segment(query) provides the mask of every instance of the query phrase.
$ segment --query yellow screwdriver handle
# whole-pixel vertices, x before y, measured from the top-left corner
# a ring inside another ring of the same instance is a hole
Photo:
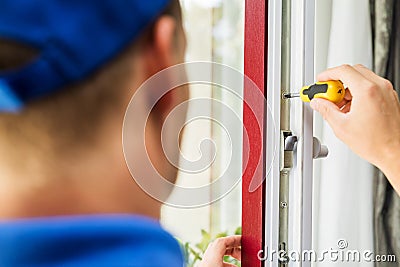
[[[342,82],[335,80],[331,80],[333,81],[318,82],[315,84],[310,86],[306,86],[301,89],[300,94],[302,101],[306,102],[310,102],[314,98],[321,98],[326,99],[334,103],[338,103],[342,101],[345,95],[345,91],[346,91]]]

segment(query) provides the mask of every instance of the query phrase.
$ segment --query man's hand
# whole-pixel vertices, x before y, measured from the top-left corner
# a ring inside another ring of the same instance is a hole
[[[227,263],[223,261],[224,256],[231,256],[236,259],[240,261],[241,259],[241,236],[231,236],[217,239],[210,244],[207,249],[205,253],[202,261],[198,267],[233,267],[234,265]]]
[[[311,106],[314,110],[318,111],[331,126],[336,136],[349,146],[354,152],[379,168],[386,174],[394,187],[400,192],[400,120],[400,105],[398,96],[392,85],[389,81],[378,76],[370,70],[361,65],[352,66],[346,65],[329,69],[318,76],[318,81],[337,80],[341,80],[348,89],[344,100],[337,105],[323,99],[315,99],[311,101]]]

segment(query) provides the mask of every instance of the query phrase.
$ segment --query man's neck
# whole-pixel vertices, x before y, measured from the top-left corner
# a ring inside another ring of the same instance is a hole
[[[42,140],[42,136],[32,131],[29,136],[21,129],[0,131],[0,193],[0,202],[8,205],[0,205],[0,219],[9,219],[29,217],[41,217],[63,215],[117,213],[141,214],[159,219],[161,204],[144,193],[131,177],[123,156],[121,134],[117,131],[107,135],[107,142],[102,142],[102,136],[92,149],[82,150],[58,151],[51,146],[52,140]],[[0,129],[12,126],[5,120],[1,120]],[[46,138],[51,139],[48,135]]]

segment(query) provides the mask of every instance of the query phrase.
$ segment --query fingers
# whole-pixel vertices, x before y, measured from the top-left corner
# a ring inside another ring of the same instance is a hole
[[[351,101],[352,100],[352,96],[349,90],[347,88],[345,94],[345,95],[343,100],[340,102],[336,104],[339,108],[341,111],[344,107],[344,106],[348,105]]]
[[[351,102],[348,103],[341,108],[341,112],[346,114],[346,113],[350,112],[351,108]]]
[[[334,130],[337,129],[343,125],[344,121],[344,115],[341,111],[338,106],[328,100],[316,98],[312,100],[310,104],[313,109],[320,113],[323,117],[331,126]]]
[[[318,75],[318,80],[320,81],[337,80],[341,80],[349,89],[352,95],[362,94],[364,92],[363,88],[370,88],[374,86],[374,83],[366,78],[355,68],[349,65],[343,65],[338,67],[332,68],[325,71]]]
[[[232,236],[216,239],[211,245],[221,253],[224,252],[224,254],[226,250],[230,248],[240,247],[241,245],[241,236],[239,235],[234,235],[236,236]]]
[[[385,88],[388,86],[387,82],[388,82],[387,80],[381,77],[374,73],[374,72],[363,65],[362,64],[358,64],[354,66],[354,70],[355,69],[363,75],[364,77],[372,82],[376,83],[381,88]]]
[[[399,96],[397,92],[395,91],[397,90],[393,90],[393,92],[395,99],[399,99]]]
[[[235,248],[230,248],[226,250],[225,254],[226,256],[230,256],[240,261],[241,259],[241,247],[233,247]]]
[[[347,87],[346,89],[344,99],[344,100],[351,101],[352,100],[352,96],[350,91]]]
[[[231,236],[223,238],[221,238],[215,241],[216,245],[216,246],[220,247],[220,251],[224,254],[223,256],[227,255],[235,258],[239,260],[241,260],[241,238],[240,234],[235,236]]]
[[[223,257],[227,255],[231,256],[239,260],[241,259],[241,236],[237,235],[235,236],[231,236],[217,239],[209,245],[204,255],[202,264],[204,264],[200,266],[220,266],[227,263],[223,263]],[[225,265],[228,266],[230,265]]]

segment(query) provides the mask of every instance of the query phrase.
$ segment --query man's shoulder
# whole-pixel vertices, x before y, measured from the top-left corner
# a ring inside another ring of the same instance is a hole
[[[77,216],[55,217],[0,222],[0,231],[5,234],[0,236],[0,266],[24,266],[47,265],[50,261],[52,266],[148,266],[152,267],[165,266],[183,267],[183,258],[179,244],[169,233],[162,228],[158,221],[146,217],[134,215],[94,215],[90,216]]]

